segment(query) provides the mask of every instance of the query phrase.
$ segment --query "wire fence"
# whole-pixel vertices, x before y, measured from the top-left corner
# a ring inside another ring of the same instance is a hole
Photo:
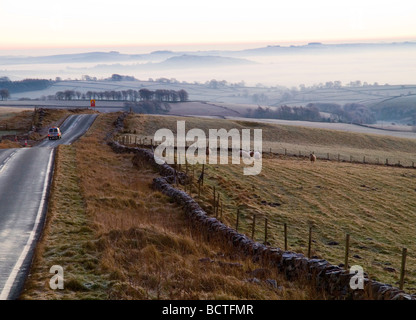
[[[195,197],[200,201],[204,201],[207,213],[232,227],[237,231],[251,237],[253,240],[264,243],[265,245],[281,247],[286,251],[290,250],[292,243],[290,239],[291,228],[299,228],[285,222],[281,223],[271,220],[267,213],[250,213],[250,210],[240,208],[240,206],[232,208],[223,202],[219,186],[204,185],[204,180],[206,176],[205,165],[189,165],[187,161],[184,166],[173,164],[175,171],[183,171],[188,177],[183,185],[184,191]],[[325,243],[319,240],[323,236],[318,227],[310,225],[303,233],[302,243],[306,244],[305,255],[309,258],[318,258],[314,253],[325,246],[337,247],[339,251],[343,245],[344,253],[343,261],[339,265],[347,270],[350,266],[351,258],[362,259],[357,255],[351,256],[351,246],[355,240],[349,233],[345,233],[345,239]],[[360,161],[351,156],[342,156],[338,154],[322,154],[316,153],[318,159],[329,161],[349,162],[353,163],[385,165],[405,167],[400,161],[394,163],[387,157],[383,162],[378,158],[373,159],[365,156]],[[132,135],[122,135],[117,139],[121,144],[148,147],[153,147],[157,146],[151,138]],[[399,277],[397,281],[399,288],[403,289],[406,277],[406,262],[409,255],[407,247],[397,248],[397,252],[392,253],[398,261],[399,249],[401,253],[401,261]],[[296,153],[290,152],[286,149],[276,150],[270,147],[269,150],[263,150],[263,155],[268,153],[272,156],[288,156],[309,158],[309,154],[300,151]],[[397,275],[398,266],[386,266],[383,270]],[[362,240],[357,240],[363,248],[370,248],[371,244],[367,246],[362,245]],[[414,162],[412,161],[410,168],[414,168]],[[326,235],[328,230],[325,230]]]

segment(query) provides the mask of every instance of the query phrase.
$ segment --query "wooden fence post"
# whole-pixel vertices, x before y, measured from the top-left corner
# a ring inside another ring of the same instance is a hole
[[[216,213],[216,218],[218,218],[219,209],[220,205],[220,195],[218,191],[217,195],[217,199],[216,210],[215,215]]]
[[[200,179],[199,181],[198,179],[198,198],[200,198],[201,183]]]
[[[288,224],[284,223],[284,248],[286,252],[288,250],[287,241],[287,225]]]
[[[402,263],[401,267],[400,282],[400,290],[403,290],[404,282],[405,271],[405,267],[407,252],[407,248],[403,248],[402,253]]]
[[[345,261],[344,266],[345,270],[348,270],[348,263],[349,253],[349,249],[350,235],[348,234],[346,234],[346,239],[345,256]]]
[[[221,220],[223,216],[223,203],[221,202],[220,218]]]
[[[330,160],[330,156],[328,152],[327,155],[327,160]]]
[[[388,158],[386,158],[386,160],[385,164],[388,165]]]
[[[239,222],[240,210],[238,207],[237,211],[236,224],[236,230],[238,233]]]
[[[216,195],[215,186],[213,188],[213,214],[215,214],[216,199]]]
[[[267,245],[268,231],[268,220],[269,219],[265,218],[265,235],[264,244]]]
[[[350,154],[350,163],[352,163],[353,158]]]
[[[285,157],[287,154],[287,149],[285,147]]]
[[[312,234],[312,227],[309,227],[309,233],[308,248],[308,257],[310,260],[311,254],[311,250]]]
[[[254,241],[255,228],[256,218],[256,214],[253,214],[253,218],[252,229],[252,235],[251,237]]]

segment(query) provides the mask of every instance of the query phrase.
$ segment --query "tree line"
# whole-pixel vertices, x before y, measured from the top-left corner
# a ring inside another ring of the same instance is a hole
[[[333,122],[353,123],[360,124],[372,124],[376,122],[376,118],[375,113],[366,106],[362,104],[356,103],[348,103],[341,105],[334,103],[309,103],[306,107],[316,108],[322,112],[326,112],[331,114],[329,119],[326,121]]]
[[[292,107],[285,105],[276,108],[264,107],[259,106],[258,108],[254,109],[249,109],[246,115],[247,117],[256,118],[276,119],[289,120],[317,121],[322,121],[322,118],[318,109],[314,107]]]
[[[309,103],[304,107],[302,106],[298,107],[296,106],[292,107],[285,105],[276,108],[264,107],[259,107],[255,109],[249,109],[247,113],[247,117],[289,120],[316,121],[349,123],[362,124],[371,124],[376,122],[375,114],[367,106],[357,103],[348,103],[342,106],[334,103]],[[324,115],[320,112],[331,114],[328,116]]]
[[[113,90],[107,91],[87,91],[85,94],[78,91],[72,90],[58,91],[54,96],[47,96],[48,100],[92,100],[90,99],[101,100],[126,101],[149,101],[172,102],[183,102],[188,101],[189,97],[188,92],[182,89],[178,91],[163,89],[158,89],[153,91],[145,88],[138,90],[133,90],[133,89],[118,91]]]
[[[11,81],[9,78],[5,77],[1,77],[0,80],[0,89],[2,90],[6,90],[10,93],[17,93],[29,91],[42,90],[48,88],[52,83],[52,81],[43,79],[26,79],[19,81]]]

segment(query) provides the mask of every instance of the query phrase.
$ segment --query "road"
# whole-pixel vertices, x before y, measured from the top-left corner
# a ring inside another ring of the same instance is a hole
[[[18,299],[29,270],[35,248],[44,224],[47,208],[49,188],[52,178],[55,147],[61,144],[71,144],[89,129],[97,115],[71,115],[61,127],[62,139],[55,141],[45,140],[37,146],[32,148],[10,149],[0,150],[0,300],[11,299]]]

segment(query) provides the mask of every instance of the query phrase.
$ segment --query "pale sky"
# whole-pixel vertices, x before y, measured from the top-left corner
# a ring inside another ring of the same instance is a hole
[[[285,1],[247,0],[157,0],[139,1],[119,0],[115,1],[97,0],[73,0],[69,1],[45,0],[0,0],[0,50],[26,49],[52,47],[105,47],[153,45],[258,43],[280,44],[281,43],[318,41],[323,42],[347,42],[373,40],[416,40],[416,0],[372,0],[368,1],[360,0],[339,1],[329,0],[291,0]]]

